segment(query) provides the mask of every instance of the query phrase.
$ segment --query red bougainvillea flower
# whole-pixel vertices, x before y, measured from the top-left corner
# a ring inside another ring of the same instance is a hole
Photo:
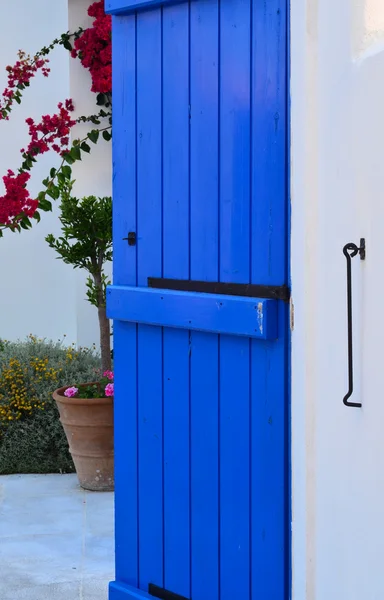
[[[77,123],[72,118],[70,113],[74,110],[73,101],[69,99],[62,103],[58,103],[59,112],[52,116],[45,114],[37,125],[31,117],[25,121],[29,127],[30,142],[26,150],[21,151],[24,157],[28,155],[33,157],[39,154],[43,154],[52,149],[61,155],[68,151],[69,137],[70,130]]]
[[[49,62],[48,58],[36,57],[32,58],[24,52],[20,50],[18,54],[19,59],[14,66],[7,66],[8,77],[7,86],[3,92],[3,97],[0,101],[0,120],[9,118],[8,114],[14,101],[20,101],[21,93],[20,91],[29,85],[30,81],[36,74],[40,70],[45,77],[49,76],[50,69],[46,66]]]
[[[21,223],[34,216],[39,206],[39,201],[31,198],[27,189],[27,184],[30,178],[28,171],[32,165],[27,163],[37,155],[45,153],[52,149],[61,155],[68,151],[69,137],[70,130],[77,122],[71,118],[71,113],[74,109],[73,101],[70,99],[58,104],[58,112],[52,116],[44,115],[39,123],[35,123],[32,117],[26,120],[29,130],[30,142],[26,149],[21,150],[24,160],[23,166],[16,175],[10,169],[3,178],[5,189],[4,195],[0,197],[0,229],[8,228],[12,230],[19,229]]]
[[[5,194],[0,197],[0,227],[4,227],[15,228],[20,221],[25,217],[29,218],[33,217],[38,207],[38,201],[30,198],[26,185],[30,178],[30,174],[26,172],[22,172],[15,175],[14,171],[8,170],[7,174],[3,178],[5,189]]]
[[[111,17],[104,12],[104,0],[98,0],[89,7],[88,12],[89,16],[94,17],[93,25],[84,31],[75,41],[72,53],[72,57],[78,57],[85,68],[89,69],[92,79],[92,91],[96,93],[102,93],[107,94],[111,93],[112,87],[112,60],[111,37]]]

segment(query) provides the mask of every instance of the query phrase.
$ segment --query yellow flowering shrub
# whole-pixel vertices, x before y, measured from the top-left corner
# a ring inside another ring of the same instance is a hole
[[[7,423],[10,421],[17,420],[28,414],[35,409],[42,409],[45,404],[37,399],[28,385],[28,375],[25,368],[21,364],[19,360],[11,358],[6,366],[4,366],[0,377],[0,423]]]
[[[68,347],[61,342],[52,342],[30,335],[25,342],[14,343],[0,339],[0,474],[13,473],[36,473],[69,472],[73,470],[73,463],[68,451],[68,446],[52,396],[53,391],[60,387],[77,383],[94,381],[100,369],[100,359],[94,348],[76,348],[74,344]]]
[[[5,424],[31,414],[32,410],[44,410],[47,400],[39,398],[35,389],[34,383],[45,381],[56,384],[59,374],[63,369],[49,366],[49,358],[32,357],[28,364],[21,365],[21,361],[13,357],[2,367],[0,378],[0,424]],[[37,340],[33,336],[29,336],[32,342],[37,344]]]

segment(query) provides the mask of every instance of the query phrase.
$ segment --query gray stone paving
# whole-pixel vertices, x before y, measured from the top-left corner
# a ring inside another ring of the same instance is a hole
[[[108,582],[114,578],[114,546],[113,525],[114,497],[113,493],[86,492],[80,488],[75,475],[15,475],[0,477],[0,600],[108,600]]]

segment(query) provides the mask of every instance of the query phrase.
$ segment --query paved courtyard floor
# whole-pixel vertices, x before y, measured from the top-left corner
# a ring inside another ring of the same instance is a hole
[[[0,600],[107,600],[108,582],[114,578],[113,493],[86,492],[80,488],[75,475],[16,475],[12,476],[0,476]]]

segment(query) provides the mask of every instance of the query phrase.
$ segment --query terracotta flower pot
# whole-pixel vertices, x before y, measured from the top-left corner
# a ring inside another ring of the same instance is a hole
[[[85,489],[95,491],[110,491],[114,489],[114,455],[113,398],[93,398],[89,399],[69,397],[64,396],[64,391],[70,386],[66,386],[55,391],[52,396],[56,402],[60,415],[60,419],[65,432],[80,484]]]

